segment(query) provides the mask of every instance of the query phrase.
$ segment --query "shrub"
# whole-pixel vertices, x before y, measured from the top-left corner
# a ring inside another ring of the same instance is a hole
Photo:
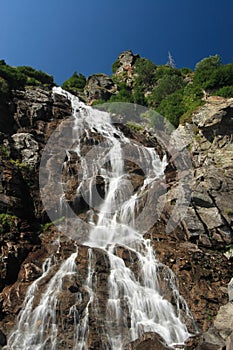
[[[220,90],[215,91],[214,95],[219,96],[221,96],[227,98],[233,97],[233,86],[225,86],[219,89]]]
[[[185,68],[181,68],[180,71],[181,75],[184,76],[194,73],[193,72],[190,68],[183,67]]]
[[[134,71],[135,77],[134,86],[139,88],[140,87],[142,91],[148,90],[154,85],[155,79],[155,73],[157,66],[151,61],[147,59],[143,58],[138,58],[134,66]]]
[[[7,214],[0,214],[0,233],[6,232],[10,230],[15,229],[18,231],[18,218],[16,216]]]
[[[225,65],[222,65],[213,71],[205,85],[207,89],[218,89],[225,86],[229,86],[233,85],[233,64],[229,64]]]
[[[184,86],[184,82],[182,77],[180,75],[172,74],[174,75],[168,74],[164,74],[157,82],[157,84],[150,95],[149,94],[148,101],[150,106],[157,107],[161,102],[164,99],[169,95],[173,93],[177,90],[178,90]]]
[[[180,118],[187,110],[183,101],[183,97],[182,95],[183,91],[182,89],[173,93],[164,99],[163,99],[161,103],[157,109],[158,112],[167,119],[170,123],[176,127],[178,127]]]
[[[120,61],[118,58],[112,65],[112,73],[113,71],[114,75],[120,66]]]
[[[129,88],[125,82],[122,82],[118,84],[118,93],[116,94],[111,96],[110,101],[111,102],[133,102],[133,98],[131,89]]]
[[[155,72],[154,77],[154,82],[156,82],[160,79],[164,77],[165,75],[167,76],[171,76],[176,75],[181,76],[181,73],[179,69],[170,67],[171,66],[164,65],[160,65],[162,66],[158,66]]]
[[[26,76],[15,68],[10,66],[6,64],[2,64],[1,66],[0,64],[0,77],[4,79],[8,82],[10,88],[15,89],[19,89],[24,87],[26,83],[27,79]]]
[[[9,90],[10,92],[9,86],[6,80],[0,77],[0,102],[2,102],[6,101],[9,96]]]
[[[86,78],[83,74],[75,72],[74,72],[72,76],[63,83],[62,86],[63,89],[75,94],[81,92],[79,91],[83,91],[86,84]]]
[[[54,85],[54,83],[53,76],[49,75],[48,74],[41,71],[42,70],[37,70],[29,66],[20,66],[16,68],[19,72],[23,74],[27,77],[29,77],[29,79],[27,79],[27,84],[32,85],[39,85],[40,83],[44,85],[48,85],[50,86]]]
[[[214,55],[216,56],[211,56],[207,58],[205,58],[196,64],[195,68],[194,81],[197,85],[199,85],[205,89],[208,88],[210,79],[213,73],[221,64],[221,59],[219,55]]]

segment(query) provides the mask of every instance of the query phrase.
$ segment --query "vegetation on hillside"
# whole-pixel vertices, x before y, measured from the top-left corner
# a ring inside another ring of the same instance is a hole
[[[4,60],[0,60],[0,101],[6,101],[10,96],[11,90],[17,90],[23,89],[27,86],[38,86],[51,87],[55,84],[52,76],[28,66],[24,66],[14,67],[8,65]]]
[[[172,65],[168,64],[158,66],[151,61],[145,58],[137,58],[133,64],[131,82],[128,82],[127,72],[123,69],[119,74],[118,69],[122,63],[117,59],[112,66],[113,73],[111,77],[117,87],[117,92],[109,98],[108,102],[126,102],[139,104],[155,110],[163,116],[176,127],[181,123],[190,119],[193,112],[204,103],[203,98],[204,94],[211,95],[216,95],[224,97],[233,97],[233,63],[223,65],[219,55],[215,55],[203,59],[196,64],[194,71],[189,68],[183,68],[179,69]],[[43,86],[50,87],[54,85],[53,77],[41,71],[36,70],[29,66],[12,67],[6,64],[4,60],[0,60],[0,101],[6,101],[10,96],[11,90],[16,89],[23,89],[27,86]],[[74,72],[73,75],[62,84],[62,88],[76,95],[84,97],[84,90],[87,80],[83,74]]]
[[[203,98],[204,94],[211,95],[216,95],[224,97],[233,97],[233,63],[222,65],[220,55],[215,55],[205,58],[197,63],[193,72],[190,68],[184,68],[178,69],[169,64],[165,65],[157,66],[152,62],[144,58],[137,59],[133,67],[133,83],[130,88],[126,83],[122,84],[121,79],[121,74],[126,74],[125,72],[118,74],[117,69],[120,64],[118,59],[113,65],[113,80],[117,83],[118,91],[116,95],[111,97],[110,101],[132,102],[137,103],[156,110],[167,119],[176,127],[181,123],[190,120],[192,113],[200,106],[204,103]]]
[[[74,72],[72,76],[63,83],[62,86],[63,89],[68,91],[71,93],[75,94],[75,95],[83,91],[86,84],[86,78],[83,74],[75,72]]]

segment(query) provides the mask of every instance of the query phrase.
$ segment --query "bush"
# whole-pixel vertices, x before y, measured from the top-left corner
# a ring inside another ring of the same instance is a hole
[[[157,109],[158,112],[167,119],[170,123],[176,127],[178,127],[180,118],[187,110],[183,101],[183,89],[182,89],[175,92],[164,99],[163,99],[161,103]]]
[[[207,89],[213,89],[211,90],[218,89],[225,86],[229,86],[233,85],[233,64],[229,64],[225,65],[222,65],[215,69],[209,77],[205,85]]]
[[[26,83],[27,79],[26,76],[15,68],[12,67],[6,64],[1,64],[0,67],[0,77],[6,80],[9,85],[10,88],[15,89],[19,89],[24,87]]]
[[[112,65],[112,73],[113,71],[114,75],[120,66],[120,61],[118,58]]]
[[[143,91],[149,90],[154,85],[155,79],[155,73],[157,66],[151,61],[147,59],[143,58],[138,58],[134,66],[134,72],[135,76],[134,87],[138,87],[139,88]]]
[[[16,216],[7,214],[0,214],[0,233],[6,232],[11,230],[14,229],[18,231],[18,218]]]
[[[10,93],[9,86],[6,80],[0,77],[0,102],[2,102],[6,101],[9,96],[9,91]]]
[[[180,71],[181,75],[185,77],[185,76],[193,73],[193,71],[189,68],[183,67],[185,68],[181,68]]]
[[[118,84],[118,93],[116,94],[111,96],[110,101],[111,102],[133,102],[133,98],[131,89],[129,88],[125,82],[122,82]]]
[[[221,96],[227,98],[233,97],[233,86],[225,86],[219,89],[220,90],[215,91],[214,95],[219,96]]]
[[[27,77],[29,77],[29,79],[27,79],[27,84],[32,85],[40,85],[40,83],[44,85],[52,86],[54,85],[54,81],[53,76],[49,75],[48,74],[41,71],[42,70],[37,70],[29,66],[20,66],[16,69]]]
[[[215,71],[221,64],[221,59],[219,55],[214,55],[216,56],[211,56],[207,58],[205,58],[196,64],[194,78],[194,83],[201,86],[201,87],[205,89],[209,87],[209,83],[212,75]]]
[[[83,91],[86,84],[86,77],[82,74],[81,73],[79,74],[76,72],[74,72],[72,76],[63,83],[62,86],[63,89],[75,94]]]
[[[41,71],[36,70],[31,67],[26,66],[12,67],[6,64],[4,60],[0,60],[0,75],[1,81],[1,85],[0,89],[3,93],[3,88],[6,92],[6,83],[8,86],[8,90],[15,89],[23,89],[27,85],[44,85],[53,86],[54,82],[53,77]],[[3,80],[6,82],[4,84]]]
[[[161,102],[164,99],[169,95],[173,93],[177,90],[178,90],[184,86],[184,82],[182,77],[180,75],[174,74],[173,75],[169,74],[164,74],[157,82],[157,84],[148,98],[148,102],[150,106],[157,107]]]

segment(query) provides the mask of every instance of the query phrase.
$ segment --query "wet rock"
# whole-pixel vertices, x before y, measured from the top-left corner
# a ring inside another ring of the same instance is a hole
[[[204,335],[200,349],[230,348],[232,344],[232,312],[231,303],[219,311],[215,324],[214,320],[220,305],[225,305],[228,300],[225,290],[232,277],[232,258],[227,259],[224,255],[226,249],[230,250],[232,243],[232,192],[233,188],[232,155],[232,100],[219,100],[214,102],[209,101],[194,117],[192,124],[180,127],[190,153],[193,167],[192,198],[186,215],[178,226],[170,233],[166,235],[166,225],[177,201],[177,170],[170,160],[166,170],[166,196],[157,185],[157,195],[151,201],[166,199],[163,212],[154,222],[149,232],[145,232],[145,237],[152,240],[158,259],[172,269],[178,277],[180,290],[194,316],[201,331],[206,331],[214,324],[216,329]],[[56,94],[52,96],[51,91],[35,88],[24,91],[16,91],[10,106],[0,106],[5,121],[9,116],[9,127],[0,122],[0,130],[9,134],[1,135],[0,139],[5,148],[1,148],[2,163],[0,185],[0,208],[2,213],[8,213],[18,217],[1,233],[0,244],[1,269],[0,291],[0,315],[4,333],[8,334],[22,305],[27,288],[42,272],[42,264],[48,256],[56,256],[57,262],[49,277],[40,284],[42,292],[46,287],[47,283],[63,260],[76,250],[77,243],[62,237],[51,227],[36,241],[48,220],[39,197],[38,172],[21,166],[24,162],[33,166],[38,165],[39,155],[52,132],[63,119],[71,115],[70,102],[63,96]],[[93,255],[93,270],[92,281],[95,287],[99,303],[95,303],[95,308],[90,308],[90,349],[108,348],[109,344],[103,327],[108,293],[108,279],[110,271],[110,263],[107,255],[99,249],[78,245],[79,252],[76,261],[78,273],[64,278],[62,292],[60,296],[61,305],[59,309],[60,349],[71,348],[73,336],[71,326],[75,319],[69,314],[70,308],[74,305],[79,314],[85,314],[90,298],[86,284],[90,254]],[[70,149],[67,170],[71,175],[64,174],[64,178],[67,182],[67,201],[75,201],[80,163],[76,152]],[[114,84],[108,76],[98,75],[90,79],[90,91],[86,93],[90,99],[105,98],[114,93]],[[157,140],[148,132],[138,132],[130,130],[127,126],[118,126],[130,139],[156,149],[161,159],[163,151]],[[125,161],[125,170],[133,192],[142,186],[145,173],[135,162]],[[126,265],[139,278],[139,263],[135,253],[120,245],[115,248],[114,254],[121,257]],[[145,336],[131,344],[131,349],[166,349],[156,334]],[[132,80],[133,66],[137,58],[128,52],[119,57],[120,64],[116,74],[126,73],[126,80],[129,85]],[[82,150],[86,155],[92,146],[102,142],[102,136],[95,137],[91,134],[82,136]],[[83,221],[88,220],[89,205],[79,204],[79,214]],[[103,177],[97,177],[93,185],[99,188],[100,195],[105,196],[103,189],[105,185]],[[167,290],[166,280],[161,284],[166,298],[172,301],[172,295]],[[81,242],[86,233],[79,226]],[[154,215],[152,203],[147,203],[150,213]],[[148,217],[143,217],[142,226],[147,224]],[[48,194],[53,206],[53,191]],[[229,299],[232,299],[231,284],[229,284]],[[159,271],[161,278],[166,273],[166,269]],[[127,340],[127,328],[124,335]]]

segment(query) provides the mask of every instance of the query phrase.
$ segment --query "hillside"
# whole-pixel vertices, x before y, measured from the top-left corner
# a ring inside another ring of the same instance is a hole
[[[76,101],[77,121],[91,117],[89,130],[75,138],[72,146],[64,150],[63,160],[56,156],[54,143],[44,158],[44,177],[54,179],[53,187],[45,190],[48,208],[45,208],[39,183],[40,161],[54,131],[60,129],[63,122],[68,121],[74,111],[72,97],[51,88],[55,85],[52,77],[27,67],[14,68],[1,61],[0,70],[0,141],[1,178],[0,186],[0,346],[9,341],[13,327],[17,324],[18,329],[28,322],[27,314],[19,326],[17,319],[24,307],[26,291],[36,281],[39,292],[33,300],[33,308],[40,304],[40,298],[53,278],[61,269],[65,274],[56,280],[56,286],[59,290],[53,311],[56,315],[58,350],[75,348],[74,341],[78,344],[80,334],[74,340],[73,327],[80,323],[82,331],[88,315],[88,331],[82,339],[87,349],[115,349],[109,338],[119,341],[118,336],[114,330],[120,328],[122,333],[121,345],[124,350],[143,349],[168,349],[168,341],[156,332],[145,330],[133,337],[129,337],[133,316],[129,309],[130,301],[126,298],[117,305],[123,311],[120,320],[112,316],[106,320],[106,312],[110,297],[109,284],[113,264],[120,261],[125,280],[129,270],[143,286],[142,265],[148,250],[145,242],[150,241],[154,251],[159,262],[151,276],[158,281],[160,297],[172,305],[183,321],[192,337],[182,347],[187,350],[228,349],[232,346],[233,323],[232,314],[232,284],[228,285],[232,278],[233,246],[233,190],[232,133],[233,127],[232,64],[222,66],[217,55],[199,62],[194,72],[169,66],[159,66],[128,51],[121,54],[113,67],[114,74],[110,77],[102,74],[97,74],[87,79],[80,74],[76,74],[64,84],[65,88],[93,107],[100,102],[131,102],[154,108],[177,127],[170,135],[172,140],[182,139],[184,153],[188,154],[188,158],[181,158],[178,151],[165,146],[151,128],[146,129],[117,121],[112,128],[101,118],[98,124],[98,111]],[[127,242],[117,242],[113,249],[87,245],[88,229],[87,224],[91,219],[94,226],[98,220],[98,204],[87,199],[89,190],[98,192],[97,202],[106,198],[111,180],[108,162],[114,162],[116,157],[109,158],[103,168],[99,167],[96,175],[80,194],[78,190],[85,168],[85,155],[92,155],[90,165],[96,165],[91,150],[110,141],[117,148],[119,140],[127,144],[141,146],[146,159],[150,148],[159,155],[156,160],[164,170],[164,175],[155,181],[156,187],[143,187],[147,174],[139,160],[139,155],[123,160],[124,173],[128,182],[122,193],[130,186],[132,193],[140,198],[142,208],[148,191],[153,195],[147,200],[147,213],[137,221],[137,209],[134,214],[137,225],[145,229],[142,234],[143,247],[137,251]],[[52,224],[48,212],[60,210],[56,197],[56,186],[61,180],[65,184],[64,209],[57,215],[58,221]],[[73,218],[64,214],[67,207],[72,208],[80,223],[73,234]],[[191,196],[185,216],[177,219],[185,202],[184,198],[180,199],[180,193]],[[72,260],[72,276],[63,264],[78,250],[78,255]],[[53,161],[62,162],[62,178],[57,177]],[[44,318],[40,316],[35,327],[43,330],[43,337],[49,330],[44,331]],[[61,143],[62,147],[75,136],[68,131]],[[177,224],[169,232],[168,224],[171,217]],[[149,216],[158,218],[148,228]],[[49,258],[52,265],[47,271],[44,264]],[[190,159],[188,166],[179,163]],[[165,153],[167,157],[167,165],[162,161]],[[162,209],[154,204],[163,202]],[[19,340],[10,338],[11,344]],[[20,349],[9,345],[8,349]],[[114,289],[120,288],[115,281]]]

